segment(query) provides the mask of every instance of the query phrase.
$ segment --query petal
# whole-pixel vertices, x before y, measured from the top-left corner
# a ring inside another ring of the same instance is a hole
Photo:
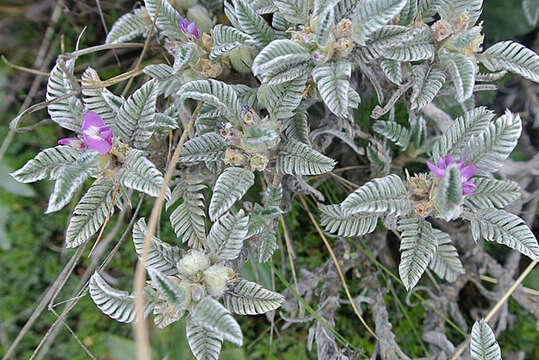
[[[113,135],[112,131],[108,126],[104,126],[99,129],[99,134],[102,138],[106,140],[110,143],[112,143]]]
[[[82,125],[82,131],[84,134],[84,131],[88,129],[90,126],[94,126],[98,128],[105,126],[106,126],[102,118],[97,113],[92,111],[88,111],[85,115]]]
[[[453,159],[452,155],[448,154],[445,159],[445,167],[443,168],[447,168],[447,166],[448,166],[454,162]]]
[[[107,154],[110,150],[112,146],[111,142],[110,142],[105,139],[89,137],[88,139],[84,139],[89,148],[93,149],[97,151],[102,155],[103,155]]]
[[[464,165],[465,161],[466,160],[462,159],[458,161],[457,164],[458,168],[461,169],[462,169],[463,165]]]
[[[462,184],[462,192],[464,195],[475,194],[476,186],[474,183],[467,181]]]
[[[477,171],[477,168],[473,165],[470,165],[463,167],[460,171],[461,176],[464,181],[468,180],[469,179],[473,176],[474,176]]]
[[[445,163],[443,157],[439,157],[438,161],[437,162],[437,167],[441,169],[445,169]]]
[[[431,163],[429,162],[427,162],[427,165],[432,172],[438,177],[440,178],[443,177],[444,173],[445,173],[444,169],[439,169],[441,168],[437,167]]]
[[[78,138],[65,138],[58,140],[58,144],[63,145],[67,145],[72,147],[81,152],[85,150],[86,149],[86,145],[83,141]]]
[[[71,145],[76,142],[81,140],[77,139],[79,138],[70,137],[72,138],[63,138],[58,140],[58,144],[63,145]]]

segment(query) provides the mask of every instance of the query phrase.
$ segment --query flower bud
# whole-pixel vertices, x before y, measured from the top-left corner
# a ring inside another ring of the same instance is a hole
[[[222,65],[219,63],[213,63],[209,60],[204,58],[200,60],[201,68],[201,72],[208,77],[213,78],[214,78],[220,75],[222,71]]]
[[[174,0],[174,3],[175,7],[180,8],[184,10],[188,10],[190,8],[194,6],[198,3],[198,0]]]
[[[240,73],[251,73],[251,67],[253,59],[251,53],[251,49],[247,46],[240,46],[230,51],[229,56],[230,62],[233,69]]]
[[[199,31],[203,33],[209,33],[214,24],[209,14],[207,9],[200,5],[196,5],[189,8],[187,12],[187,18],[191,21],[195,22]]]
[[[203,271],[208,268],[210,264],[208,256],[204,252],[200,250],[193,249],[179,261],[177,266],[180,273],[186,277],[190,277],[194,275],[198,272]]]
[[[223,295],[226,288],[227,282],[230,277],[230,269],[222,264],[215,264],[210,267],[203,272],[203,278],[209,294],[215,297],[219,297]]]
[[[352,51],[354,47],[354,46],[351,40],[347,38],[341,38],[336,41],[335,45],[335,49],[337,52],[339,56],[344,57],[348,56]]]
[[[251,157],[250,162],[250,166],[252,170],[254,170],[263,171],[266,167],[269,161],[267,157],[261,154],[256,154]]]
[[[352,22],[348,19],[345,18],[340,21],[335,28],[334,32],[335,36],[337,39],[342,38],[350,38],[352,34]]]
[[[433,37],[436,41],[440,42],[442,41],[451,35],[452,35],[453,31],[451,24],[444,20],[439,20],[433,24],[431,28]]]
[[[241,151],[229,148],[225,149],[225,154],[223,160],[225,164],[230,165],[237,166],[242,165],[246,163],[247,159],[242,153]]]

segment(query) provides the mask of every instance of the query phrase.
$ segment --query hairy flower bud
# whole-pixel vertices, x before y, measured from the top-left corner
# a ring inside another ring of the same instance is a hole
[[[187,18],[191,21],[195,23],[199,31],[203,33],[209,33],[214,24],[206,8],[200,5],[196,5],[189,8],[187,12]]]
[[[205,75],[211,78],[214,78],[221,74],[222,70],[222,65],[219,63],[212,63],[210,60],[206,59],[202,59],[200,60],[201,68],[201,72]]]
[[[342,38],[350,38],[352,34],[352,22],[348,19],[345,18],[340,21],[336,26],[334,30],[335,38],[339,39]]]
[[[251,67],[253,60],[251,53],[251,49],[246,46],[240,46],[230,51],[229,56],[230,62],[233,69],[240,73],[251,73]]]
[[[341,38],[336,41],[335,45],[335,49],[337,52],[339,56],[344,57],[348,56],[352,51],[354,47],[354,46],[351,40],[347,38]]]
[[[209,267],[210,264],[208,256],[202,251],[200,250],[193,249],[179,261],[177,266],[179,272],[185,276],[190,277],[196,274],[197,272],[202,271]]]
[[[229,148],[225,149],[225,154],[223,160],[225,164],[234,165],[234,166],[243,165],[246,163],[247,159],[242,153],[241,151]]]
[[[466,11],[462,13],[453,21],[453,28],[456,33],[461,33],[465,31],[467,29],[470,18],[467,12]]]
[[[439,20],[433,24],[431,28],[433,37],[438,42],[442,41],[451,35],[453,32],[452,26],[447,21],[443,20]]]
[[[261,154],[256,154],[251,157],[250,162],[250,166],[252,170],[254,170],[263,171],[266,167],[269,161],[267,157]]]
[[[222,296],[226,288],[227,282],[230,279],[231,269],[230,269],[222,264],[215,264],[210,267],[203,272],[203,280],[207,288],[208,293],[214,297],[218,297]]]

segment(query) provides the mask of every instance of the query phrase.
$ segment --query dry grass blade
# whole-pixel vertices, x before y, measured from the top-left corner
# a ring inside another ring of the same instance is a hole
[[[532,261],[511,286],[489,312],[485,318],[485,322],[488,322],[500,308],[522,282],[525,278],[533,269],[537,265],[537,261]],[[470,342],[470,337],[468,336],[465,342],[461,344],[457,351],[451,358],[451,360],[457,360],[460,356],[468,346]]]
[[[137,265],[134,281],[135,297],[135,308],[136,318],[141,319],[135,323],[135,339],[137,354],[137,359],[151,359],[149,339],[144,320],[144,301],[143,292],[146,275],[145,264],[151,245],[151,240],[155,232],[164,201],[166,190],[170,181],[181,151],[186,140],[202,107],[203,102],[200,102],[194,111],[189,122],[185,128],[169,163],[159,195],[154,204],[147,227],[147,231],[144,240],[142,255]]]
[[[378,340],[378,338],[372,329],[370,328],[361,315],[351,295],[345,279],[338,261],[328,241],[309,208],[303,196],[299,195],[300,200],[308,214],[309,217],[323,241],[331,256],[336,268],[346,293],[348,299],[356,315],[367,330],[374,338]]]

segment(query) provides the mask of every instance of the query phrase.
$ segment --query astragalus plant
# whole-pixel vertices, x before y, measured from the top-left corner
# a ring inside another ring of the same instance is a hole
[[[11,175],[23,183],[46,179],[55,181],[47,212],[61,210],[90,178],[95,179],[75,207],[66,231],[66,247],[75,247],[91,240],[115,210],[128,208],[136,191],[156,198],[163,187],[170,224],[178,238],[161,240],[153,236],[145,263],[149,278],[144,293],[145,312],[162,328],[185,316],[189,346],[197,359],[217,359],[224,339],[242,345],[242,331],[231,314],[250,315],[276,310],[285,299],[280,294],[238,277],[238,268],[247,261],[268,262],[277,248],[278,222],[286,214],[296,193],[312,194],[320,200],[321,222],[328,234],[355,238],[388,227],[401,237],[399,275],[408,290],[413,289],[428,268],[450,283],[466,272],[450,235],[437,227],[468,222],[474,241],[494,241],[515,249],[534,260],[539,260],[539,245],[524,220],[503,208],[519,197],[519,184],[494,177],[515,147],[523,129],[520,116],[508,110],[501,116],[474,102],[476,92],[496,90],[495,82],[509,72],[539,83],[539,55],[518,43],[506,40],[484,49],[481,20],[482,0],[234,0],[230,1],[144,0],[144,5],[118,18],[108,35],[106,44],[120,44],[147,37],[156,59],[142,67],[141,85],[126,98],[107,90],[96,69],[88,68],[81,74],[73,72],[80,51],[61,55],[50,74],[46,95],[50,119],[74,134],[72,138],[61,139],[58,146],[43,151]],[[329,175],[337,164],[360,158],[370,165],[371,177],[339,204],[326,204],[309,176]],[[115,290],[96,272],[89,282],[90,295],[98,307],[109,316],[121,322],[135,321],[134,294]],[[379,104],[372,111],[373,126],[359,125],[353,112],[375,97]],[[192,119],[195,124],[180,152],[177,164],[171,164],[169,142],[190,129]],[[141,217],[133,228],[134,250],[142,257],[147,223]],[[406,109],[407,120],[396,122],[396,106]],[[403,163],[422,163],[422,171],[407,170]],[[452,107],[461,115],[453,119],[442,108]],[[173,169],[171,182],[162,175],[167,165]],[[484,322],[474,326],[474,332],[490,330]],[[253,188],[256,182],[265,189],[261,195]],[[471,343],[478,349],[477,334]]]

